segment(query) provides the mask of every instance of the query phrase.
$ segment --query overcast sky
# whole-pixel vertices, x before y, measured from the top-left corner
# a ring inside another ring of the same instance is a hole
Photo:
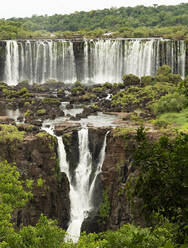
[[[52,15],[56,13],[59,14],[67,14],[72,13],[75,11],[88,11],[94,9],[101,9],[113,7],[122,7],[141,5],[146,5],[146,6],[155,4],[162,5],[173,5],[181,3],[188,3],[188,0],[1,0],[0,7],[0,18],[23,17],[29,17],[34,14],[39,15]]]

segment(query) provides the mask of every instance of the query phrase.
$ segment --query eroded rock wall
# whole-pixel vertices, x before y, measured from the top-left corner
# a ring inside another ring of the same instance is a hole
[[[33,198],[29,202],[24,209],[18,209],[14,214],[14,220],[17,224],[17,228],[21,225],[35,225],[37,222],[41,213],[44,213],[48,218],[57,219],[60,226],[66,229],[69,219],[70,208],[69,193],[69,185],[68,180],[65,174],[59,172],[59,167],[57,157],[57,140],[44,132],[37,135],[26,136],[22,142],[15,140],[11,142],[6,141],[6,143],[0,141],[0,148],[1,152],[0,157],[1,161],[6,160],[11,163],[15,163],[21,175],[21,179],[31,179],[34,181],[32,190]]]
[[[145,227],[145,221],[140,212],[140,207],[142,203],[141,199],[134,199],[134,204],[128,200],[126,186],[129,180],[130,176],[135,175],[138,173],[132,165],[132,156],[136,147],[135,138],[135,133],[130,132],[125,135],[121,136],[114,136],[113,132],[112,130],[108,136],[106,151],[106,156],[103,164],[101,178],[103,189],[107,191],[108,193],[110,205],[110,212],[105,224],[101,227],[105,230],[110,229],[114,230],[127,223],[135,223]]]

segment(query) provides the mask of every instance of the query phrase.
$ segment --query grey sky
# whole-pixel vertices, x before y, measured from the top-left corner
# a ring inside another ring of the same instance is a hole
[[[173,5],[181,3],[188,3],[188,0],[1,0],[0,13],[0,18],[22,17],[31,16],[34,14],[39,15],[52,15],[56,13],[59,14],[65,14],[72,13],[75,11],[88,11],[94,9],[101,9],[113,7],[121,7],[141,5],[146,5],[146,6],[155,4],[162,5]]]

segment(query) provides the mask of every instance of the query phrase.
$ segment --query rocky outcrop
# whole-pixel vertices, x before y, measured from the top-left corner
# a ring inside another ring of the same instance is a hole
[[[64,133],[63,136],[62,136],[65,147],[66,154],[67,160],[69,164],[69,171],[70,175],[72,175],[78,164],[79,158],[79,146],[78,133],[77,126],[74,130]]]
[[[69,193],[69,185],[67,177],[64,173],[60,173],[57,157],[57,142],[55,138],[44,132],[40,132],[35,135],[26,135],[22,141],[17,139],[10,141],[6,140],[6,142],[1,141],[0,144],[1,153],[0,157],[1,161],[6,160],[11,163],[15,163],[23,180],[30,179],[34,180],[32,189],[33,197],[28,203],[25,208],[15,211],[13,218],[18,228],[22,225],[32,225],[36,224],[42,212],[49,218],[57,219],[60,226],[66,229],[69,219],[70,208]]]
[[[103,165],[101,178],[103,187],[108,193],[110,204],[110,210],[109,217],[106,222],[102,227],[105,229],[110,229],[114,230],[126,223],[135,223],[144,226],[145,222],[139,210],[142,203],[141,199],[134,199],[134,204],[128,200],[126,193],[126,184],[128,181],[130,176],[137,173],[134,169],[131,164],[132,159],[132,155],[135,149],[135,145],[134,132],[130,132],[126,135],[113,137],[113,132],[111,132],[108,137],[106,151],[106,156]]]
[[[108,135],[106,149],[106,154],[102,169],[102,172],[97,179],[96,188],[94,193],[96,198],[95,205],[95,209],[85,220],[82,225],[82,230],[89,232],[98,232],[105,231],[109,229],[115,230],[124,224],[129,223],[135,223],[144,226],[146,225],[145,221],[141,214],[140,209],[142,203],[142,199],[135,199],[131,202],[127,199],[126,184],[129,180],[130,176],[135,175],[139,172],[132,167],[132,155],[135,149],[135,138],[134,140],[135,133],[130,131],[127,135],[119,136],[114,135],[114,131],[112,129]],[[90,151],[96,158],[103,143],[104,135],[107,130],[98,128],[98,129],[89,129],[90,145]],[[102,204],[109,204],[109,210],[106,214],[106,216],[101,216],[100,211]],[[108,203],[104,203],[104,193],[106,192],[108,196]]]

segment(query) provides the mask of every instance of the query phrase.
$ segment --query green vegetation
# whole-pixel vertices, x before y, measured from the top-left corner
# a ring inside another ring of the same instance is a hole
[[[188,3],[184,3],[174,6],[158,6],[156,5],[148,7],[142,6],[137,6],[133,8],[129,7],[125,7],[117,8],[113,7],[109,9],[99,10],[92,10],[88,12],[81,11],[77,11],[69,15],[61,15],[56,14],[52,16],[44,15],[46,16],[40,16],[34,15],[30,18],[12,18],[8,20],[0,20],[0,39],[32,38],[49,38],[52,32],[55,35],[54,38],[72,38],[75,32],[79,35],[92,38],[96,37],[134,37],[136,38],[141,37],[153,37],[153,36],[179,39],[188,38]],[[109,35],[105,36],[104,33],[109,33]]]
[[[77,86],[71,89],[71,92],[73,96],[83,95],[85,91],[86,90],[82,87],[84,86],[78,85],[80,86]]]
[[[100,93],[104,90],[103,89],[102,87],[95,87],[97,88],[93,88],[92,91],[92,92],[96,93]]]
[[[179,112],[183,109],[188,106],[188,101],[187,97],[182,94],[177,93],[179,92],[173,92],[175,93],[170,93],[166,95],[161,97],[158,101],[151,106],[151,109],[154,114],[154,115],[158,115],[163,113],[174,112]]]
[[[179,129],[178,130],[186,132],[188,131],[188,110],[187,108],[178,113],[176,112],[165,113],[160,115],[156,120],[158,122],[162,122],[168,124],[175,124],[175,127]]]
[[[39,109],[38,111],[37,109],[37,114],[41,116],[46,114],[46,110],[44,109]]]
[[[4,143],[7,142],[15,142],[16,140],[21,142],[22,141],[23,141],[25,134],[25,132],[23,131],[19,131],[17,127],[13,125],[0,124],[0,142]]]
[[[60,105],[61,104],[60,100],[59,100],[55,98],[51,98],[45,97],[47,98],[43,98],[42,101],[44,103],[52,105]]]
[[[24,181],[20,181],[20,175],[16,170],[16,166],[12,166],[7,163],[7,161],[3,161],[5,162],[0,162],[0,247],[8,247],[7,241],[14,232],[13,227],[13,226],[10,221],[11,219],[11,214],[15,208],[23,207],[28,200],[31,196],[31,192],[25,192],[23,188]]]
[[[42,131],[36,134],[36,136],[40,138],[44,139],[50,135],[46,132],[44,131]]]
[[[24,114],[24,115],[26,118],[30,116],[31,114],[32,116],[32,111],[31,110],[27,110]]]
[[[129,134],[135,130],[132,128],[124,128],[118,127],[114,129],[113,130],[113,137],[119,137]]]
[[[37,187],[42,187],[44,183],[44,181],[41,177],[37,179]]]
[[[113,95],[111,105],[113,107],[119,107],[123,111],[134,111],[138,109],[145,111],[146,110],[150,112],[150,114],[157,116],[164,113],[169,112],[179,112],[188,106],[187,90],[188,80],[186,77],[183,81],[179,74],[172,74],[170,66],[164,65],[160,67],[159,66],[156,77],[146,76],[142,77],[141,80],[136,76],[131,74],[123,76],[124,88],[126,88],[122,91],[119,91]],[[138,116],[135,114],[130,116],[137,118]]]
[[[11,100],[15,100],[15,98],[18,98],[27,99],[34,96],[32,95],[34,94],[29,93],[28,89],[26,88],[22,88],[18,91],[9,86],[2,84],[0,88],[2,89],[2,96],[8,100],[10,101]]]
[[[157,226],[153,229],[149,228],[140,228],[130,224],[122,226],[118,231],[107,231],[106,233],[100,234],[91,233],[87,235],[83,232],[78,243],[74,244],[70,242],[64,243],[65,231],[58,227],[56,221],[49,220],[42,214],[36,226],[24,226],[19,230],[15,231],[11,222],[11,214],[13,210],[24,206],[32,196],[31,192],[26,192],[23,188],[24,182],[20,180],[20,175],[15,166],[11,166],[6,161],[0,163],[0,218],[0,248],[23,248],[27,247],[34,248],[49,248],[53,247],[58,248],[95,248],[99,247],[104,248],[124,247],[135,248],[139,247],[148,248],[146,247],[155,248],[166,248],[168,247],[173,248],[177,247],[175,240],[177,234],[177,230],[176,226],[167,222],[161,226]],[[32,184],[30,180],[25,186],[28,185],[31,187]]]
[[[121,91],[114,95],[112,99],[112,106],[121,106],[125,108],[127,107],[136,108],[140,107],[141,108],[146,107],[155,102],[162,96],[175,90],[174,86],[168,83],[156,83],[153,85],[148,85],[144,87],[132,86],[127,89],[128,90]]]
[[[87,93],[82,96],[82,100],[87,101],[95,100],[97,97],[95,94],[87,92]]]
[[[139,85],[140,84],[140,80],[139,77],[136,76],[132,74],[127,74],[129,75],[124,75],[122,79],[126,88],[126,86],[130,86]]]
[[[101,204],[100,205],[99,210],[99,214],[102,219],[103,223],[104,225],[110,216],[110,203],[108,193],[109,195],[108,190],[104,190],[103,195],[103,200]]]
[[[132,197],[135,196],[142,198],[144,202],[144,205],[142,211],[146,218],[151,221],[152,212],[156,212],[163,216],[171,221],[179,224],[179,238],[181,239],[185,234],[183,229],[188,220],[187,218],[188,214],[186,205],[187,201],[186,196],[187,180],[188,148],[188,134],[184,133],[180,133],[176,135],[172,141],[165,135],[161,137],[158,141],[154,142],[147,138],[143,128],[138,129],[136,138],[138,146],[133,156],[133,165],[140,170],[137,178],[130,189]]]
[[[63,137],[63,141],[65,145],[65,146],[70,148],[70,144],[71,144],[72,137],[71,133],[64,133],[62,139]]]
[[[31,32],[26,29],[21,23],[16,21],[0,20],[0,39],[14,39],[25,38],[29,38]]]

